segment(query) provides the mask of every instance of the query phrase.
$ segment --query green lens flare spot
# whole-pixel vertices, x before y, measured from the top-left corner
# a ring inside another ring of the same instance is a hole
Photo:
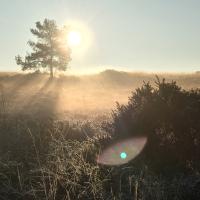
[[[126,159],[127,155],[125,152],[122,152],[120,155],[121,159]]]

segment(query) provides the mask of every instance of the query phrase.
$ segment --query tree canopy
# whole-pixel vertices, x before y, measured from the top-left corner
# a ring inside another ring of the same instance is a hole
[[[43,23],[39,22],[40,21],[36,22],[36,28],[34,29],[30,29],[31,33],[35,36],[37,37],[37,41],[28,41],[28,45],[31,47],[32,51],[31,53],[27,53],[27,54],[24,59],[20,56],[19,55],[15,57],[16,61],[17,64],[21,66],[23,71],[28,70],[39,70],[42,68],[44,68],[50,71],[50,76],[53,77],[54,73],[54,69],[65,71],[67,68],[68,63],[71,61],[71,51],[67,44],[66,39],[67,29],[68,28],[64,27],[61,29],[58,28],[56,23],[54,20],[44,19]]]

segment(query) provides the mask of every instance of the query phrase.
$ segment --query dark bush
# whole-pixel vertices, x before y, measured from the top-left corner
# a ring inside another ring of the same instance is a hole
[[[149,83],[144,83],[144,85],[136,90],[129,99],[128,104],[124,105],[117,104],[117,108],[113,113],[113,122],[106,126],[107,130],[112,131],[115,137],[120,138],[128,136],[148,136],[148,142],[141,156],[142,161],[149,167],[156,171],[176,173],[181,171],[188,172],[200,169],[200,162],[199,158],[200,148],[200,91],[199,89],[187,91],[184,90],[173,81],[169,83],[164,80],[160,81],[157,77],[156,87],[152,87]]]

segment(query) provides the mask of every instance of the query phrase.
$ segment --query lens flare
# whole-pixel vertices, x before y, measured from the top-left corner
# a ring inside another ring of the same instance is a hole
[[[120,155],[120,156],[122,159],[126,159],[127,155],[125,152],[122,152]]]
[[[145,137],[139,137],[137,138],[133,137],[135,138],[130,138],[123,140],[117,142],[113,144],[107,148],[103,150],[101,154],[99,155],[97,159],[97,163],[107,165],[119,165],[124,164],[135,158],[143,149],[147,141],[147,138]]]

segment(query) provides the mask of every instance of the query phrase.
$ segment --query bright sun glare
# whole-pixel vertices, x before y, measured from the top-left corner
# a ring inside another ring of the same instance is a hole
[[[70,31],[67,36],[67,41],[69,46],[71,46],[71,47],[80,45],[81,41],[81,33],[77,31]]]

